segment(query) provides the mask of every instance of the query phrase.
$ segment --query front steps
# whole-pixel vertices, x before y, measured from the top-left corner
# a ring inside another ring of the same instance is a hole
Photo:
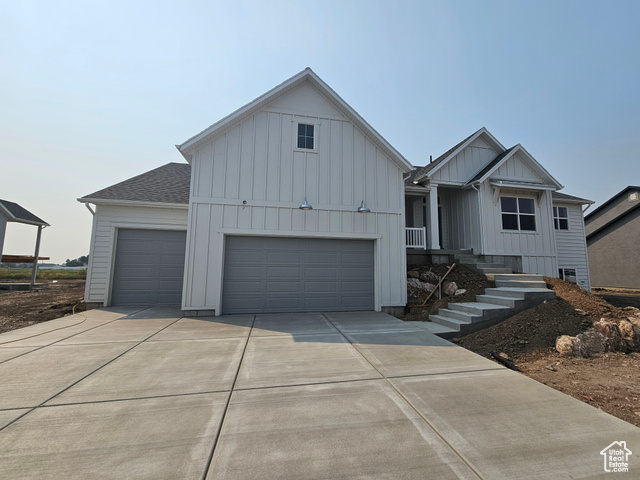
[[[448,308],[439,309],[438,314],[429,316],[431,322],[425,322],[421,326],[427,330],[443,338],[451,338],[461,336],[478,331],[498,323],[520,311],[534,307],[542,303],[556,298],[555,292],[546,288],[546,284],[541,275],[520,274],[495,274],[494,278],[497,288],[487,288],[484,294],[476,296],[476,302],[449,303]]]
[[[488,261],[482,256],[478,255],[474,255],[471,253],[461,253],[453,255],[458,263],[480,274],[488,275],[501,274],[509,274],[514,273],[512,269],[500,263],[493,263]]]

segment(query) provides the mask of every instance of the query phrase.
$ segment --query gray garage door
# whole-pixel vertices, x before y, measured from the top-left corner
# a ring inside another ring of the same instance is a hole
[[[117,239],[112,291],[112,305],[181,305],[186,241],[186,232],[180,231],[147,230],[119,229]]]
[[[348,240],[241,237],[226,237],[222,313],[245,313],[369,310],[374,309],[374,256],[373,241]]]

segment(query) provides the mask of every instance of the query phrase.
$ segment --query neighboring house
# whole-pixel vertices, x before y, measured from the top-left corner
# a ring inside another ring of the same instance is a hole
[[[628,186],[585,217],[588,251],[592,283],[594,287],[605,287],[640,289],[640,258],[639,254],[640,222],[640,186]]]
[[[405,179],[407,227],[420,228],[425,227],[426,238],[422,245],[436,255],[444,251],[472,250],[474,254],[508,265],[516,272],[531,273],[564,278],[589,290],[590,285],[582,206],[593,202],[557,192],[564,187],[519,144],[507,149],[485,128],[481,128],[427,165],[413,170]],[[407,233],[407,242],[410,247],[411,234]]]
[[[404,197],[403,178],[413,166],[401,155],[310,69],[305,70],[177,147],[190,165],[170,164],[82,198],[78,201],[95,204],[85,302],[95,305],[160,304],[179,303],[192,314],[342,310],[393,310],[406,305],[406,260],[404,246]]]
[[[519,145],[506,150],[484,127],[427,166],[416,169],[311,70],[307,69],[178,146],[188,164],[171,163],[79,199],[94,213],[85,299],[89,306],[179,304],[192,314],[365,310],[403,311],[406,301],[406,249],[417,243],[434,251],[472,249],[476,254],[500,257],[519,271],[558,276],[559,268],[587,289],[589,285],[581,205],[591,202],[555,192],[563,187]]]

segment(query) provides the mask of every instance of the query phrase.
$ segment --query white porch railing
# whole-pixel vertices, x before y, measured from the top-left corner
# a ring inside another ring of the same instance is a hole
[[[405,244],[406,248],[420,248],[425,249],[427,248],[426,237],[426,227],[405,227]]]

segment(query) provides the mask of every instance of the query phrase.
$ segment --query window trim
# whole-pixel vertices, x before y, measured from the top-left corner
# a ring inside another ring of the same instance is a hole
[[[565,276],[564,271],[567,270],[573,270],[575,273],[575,278],[576,280],[574,284],[579,286],[578,279],[578,269],[577,267],[569,266],[558,266],[558,274],[559,274],[558,278],[562,280],[567,281],[570,283],[574,283],[565,279]]]
[[[570,231],[569,212],[568,207],[564,206],[552,206],[553,217],[554,229],[556,231],[566,231],[566,232]],[[560,220],[566,220],[567,228],[560,228]],[[559,216],[561,207],[566,210],[566,217]]]
[[[302,117],[292,118],[292,126],[293,150],[294,152],[309,153],[318,153],[318,146],[320,134],[320,128],[321,122],[315,119],[304,118]],[[298,126],[299,124],[310,125],[314,125],[313,149],[303,148],[298,147]]]
[[[538,224],[539,226],[536,201],[535,197],[527,195],[510,194],[499,195],[498,204],[501,233],[516,234],[539,234]],[[504,229],[503,214],[509,214],[516,215],[518,220],[518,229]],[[502,212],[502,198],[515,198],[516,200],[517,212]],[[522,230],[520,227],[520,215],[533,217],[535,222],[535,230]],[[519,199],[525,199],[533,201],[533,207],[534,213],[519,213]]]

